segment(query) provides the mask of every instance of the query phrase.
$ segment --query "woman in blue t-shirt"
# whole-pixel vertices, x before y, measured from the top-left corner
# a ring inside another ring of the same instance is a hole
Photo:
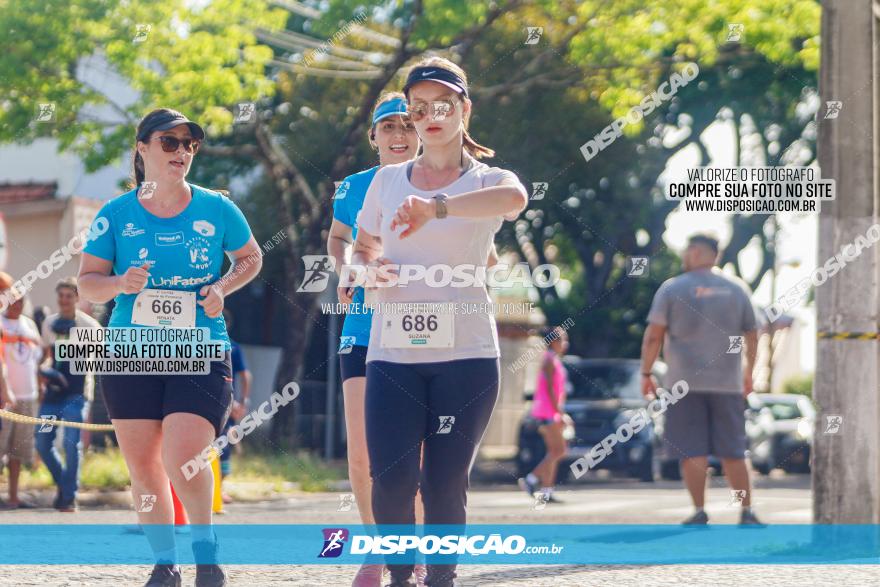
[[[231,409],[232,377],[226,328],[222,315],[224,297],[246,285],[261,269],[261,252],[240,209],[226,196],[186,182],[185,178],[205,133],[200,126],[174,110],[158,109],[147,114],[137,127],[134,161],[135,188],[105,203],[95,220],[107,229],[87,244],[82,257],[78,285],[84,298],[100,304],[115,299],[109,327],[144,327],[209,328],[212,341],[223,341],[227,350],[224,361],[212,361],[209,375],[172,374],[102,375],[104,399],[130,473],[133,496],[139,519],[157,560],[147,586],[180,586],[181,578],[175,549],[170,479],[190,518],[197,570],[196,587],[226,586],[225,572],[217,563],[218,545],[211,526],[213,478],[210,468],[190,472],[186,466],[219,435]],[[225,252],[234,262],[225,276],[220,276]]]
[[[370,474],[366,443],[364,408],[366,381],[366,354],[369,341],[372,315],[364,305],[364,288],[342,285],[338,289],[339,301],[350,306],[344,320],[340,346],[338,350],[342,383],[347,437],[349,477],[362,521],[366,525],[373,524]],[[333,217],[327,245],[329,254],[335,258],[337,271],[341,271],[350,256],[350,248],[357,235],[356,219],[371,181],[381,166],[403,162],[415,157],[420,143],[414,127],[406,116],[406,100],[401,92],[388,92],[379,97],[375,107],[368,136],[370,144],[379,155],[379,165],[347,177],[340,183],[334,196]],[[382,575],[382,565],[363,565],[354,579],[353,587],[380,587]]]

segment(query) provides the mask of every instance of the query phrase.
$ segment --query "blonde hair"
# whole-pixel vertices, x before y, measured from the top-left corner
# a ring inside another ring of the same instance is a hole
[[[468,131],[469,121],[469,112],[463,119],[463,148],[467,151],[469,155],[477,159],[485,157],[494,157],[495,151],[478,143],[470,136]],[[463,69],[453,62],[445,58],[437,56],[423,58],[419,63],[415,64],[414,67],[433,67],[450,71],[460,77],[464,82],[467,89],[467,76]],[[460,100],[471,103],[470,99],[459,94]]]

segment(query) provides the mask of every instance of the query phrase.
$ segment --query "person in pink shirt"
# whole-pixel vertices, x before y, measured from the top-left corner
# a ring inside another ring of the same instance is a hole
[[[538,429],[545,443],[546,453],[542,461],[529,473],[523,478],[519,479],[519,484],[529,495],[534,495],[538,486],[545,502],[558,502],[552,495],[559,461],[566,455],[568,446],[563,433],[569,418],[564,411],[567,375],[561,360],[568,348],[568,335],[562,327],[556,327],[547,331],[543,339],[550,342],[544,354],[532,405],[531,415],[538,423]]]

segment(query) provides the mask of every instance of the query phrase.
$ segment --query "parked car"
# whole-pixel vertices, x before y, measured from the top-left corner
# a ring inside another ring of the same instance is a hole
[[[563,357],[568,376],[566,410],[575,424],[575,438],[569,441],[568,453],[560,463],[557,482],[564,482],[570,473],[570,464],[587,453],[608,435],[614,433],[621,424],[628,421],[638,409],[646,407],[647,402],[642,395],[640,384],[640,362],[636,359],[586,359],[574,356]],[[647,482],[654,481],[653,471],[654,425],[650,423],[625,443],[615,445],[612,451],[596,468],[615,470]],[[520,426],[517,459],[518,474],[522,476],[531,471],[544,456],[545,448],[536,423],[527,412]],[[665,365],[658,362],[654,370],[660,380],[665,370]]]
[[[746,425],[750,443],[750,456],[753,467],[764,476],[777,467],[787,472],[809,472],[815,420],[815,410],[809,398],[805,396],[792,394],[758,394],[754,393],[749,395]]]

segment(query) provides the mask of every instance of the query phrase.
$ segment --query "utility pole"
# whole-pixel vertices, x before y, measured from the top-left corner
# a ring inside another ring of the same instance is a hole
[[[819,124],[818,155],[823,178],[836,180],[836,201],[823,203],[819,221],[818,262],[819,266],[877,222],[878,119],[877,110],[878,49],[874,46],[878,22],[872,10],[872,0],[827,0],[823,2]],[[812,473],[814,522],[820,524],[880,524],[880,362],[878,340],[818,339],[814,396],[818,406]],[[817,326],[820,333],[878,332],[878,248],[872,246],[816,290]],[[829,116],[829,102],[843,102],[836,118]],[[842,416],[839,429],[835,428],[834,416]]]

